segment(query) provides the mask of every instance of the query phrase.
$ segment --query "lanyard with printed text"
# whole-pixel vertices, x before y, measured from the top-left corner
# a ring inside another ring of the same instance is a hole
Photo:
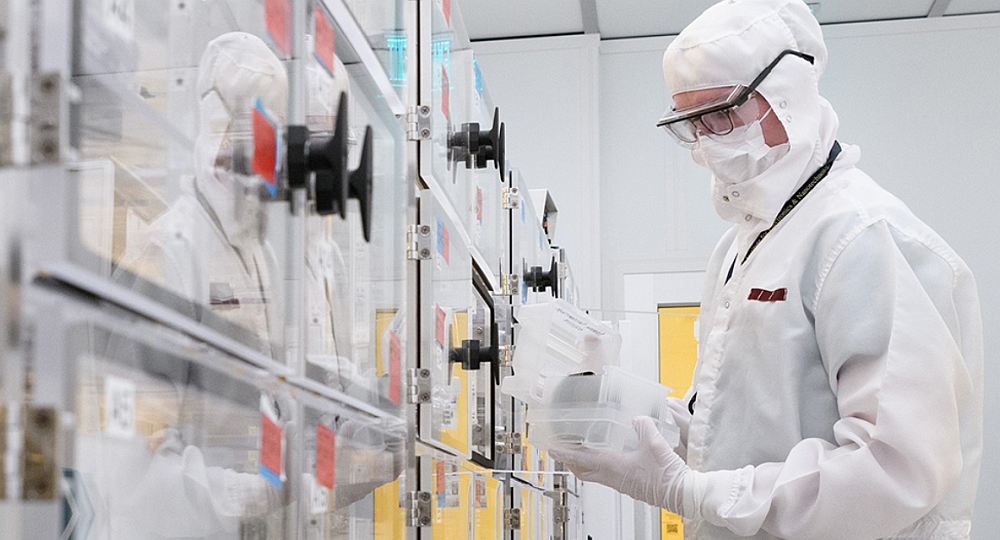
[[[799,190],[788,199],[775,219],[771,227],[761,232],[751,245],[743,259],[741,265],[746,261],[757,246],[766,236],[775,227],[811,192],[814,187],[827,176],[841,150],[839,142],[835,141],[828,158],[822,167],[815,172]]]

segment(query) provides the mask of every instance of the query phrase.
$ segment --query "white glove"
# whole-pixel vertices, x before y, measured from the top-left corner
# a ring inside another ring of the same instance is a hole
[[[683,515],[684,484],[690,477],[698,474],[690,469],[661,436],[652,419],[646,415],[633,419],[633,427],[637,433],[639,441],[638,450],[620,453],[562,449],[550,451],[550,455],[558,461],[564,462],[579,479],[603,484],[633,498],[678,514]]]

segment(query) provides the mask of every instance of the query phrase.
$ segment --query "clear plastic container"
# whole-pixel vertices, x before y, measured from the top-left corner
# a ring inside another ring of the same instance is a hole
[[[557,381],[566,376],[581,373],[602,373],[604,366],[617,365],[621,343],[621,338],[612,328],[594,319],[584,312],[562,300],[554,300],[541,304],[524,306],[519,309],[516,315],[521,328],[513,358],[513,376],[504,379],[501,390],[531,405],[542,404],[548,401],[546,394],[551,391],[550,381]]]
[[[679,443],[679,429],[674,425],[667,401],[670,388],[643,379],[617,367],[608,366],[603,375],[576,375],[549,379],[546,387],[550,390],[544,402],[529,407],[527,412],[528,440],[540,449],[577,448],[581,447],[603,451],[635,450],[638,446],[638,439],[631,423],[636,416],[651,416],[665,439],[673,448]]]

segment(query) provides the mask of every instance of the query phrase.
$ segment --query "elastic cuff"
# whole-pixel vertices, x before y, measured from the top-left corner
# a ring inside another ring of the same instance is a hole
[[[716,524],[720,523],[722,511],[733,505],[739,492],[739,485],[740,471],[717,471],[702,473],[693,471],[685,479],[682,488],[682,501],[680,514],[684,517],[691,519],[703,519]]]

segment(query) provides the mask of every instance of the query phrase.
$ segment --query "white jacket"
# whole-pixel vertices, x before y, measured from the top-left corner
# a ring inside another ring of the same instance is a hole
[[[672,404],[683,433],[682,455],[693,470],[709,472],[702,520],[685,521],[686,539],[769,538],[875,539],[880,537],[968,539],[982,452],[983,347],[981,318],[975,282],[967,266],[952,249],[900,202],[854,166],[861,151],[847,145],[830,173],[760,244],[744,264],[740,264],[750,240],[769,224],[749,210],[772,192],[750,189],[728,204],[731,211],[747,210],[752,218],[732,228],[720,241],[709,264],[701,312],[699,360],[689,396]],[[696,395],[693,416],[687,413],[688,402]],[[725,278],[735,258],[736,264],[728,284]]]

